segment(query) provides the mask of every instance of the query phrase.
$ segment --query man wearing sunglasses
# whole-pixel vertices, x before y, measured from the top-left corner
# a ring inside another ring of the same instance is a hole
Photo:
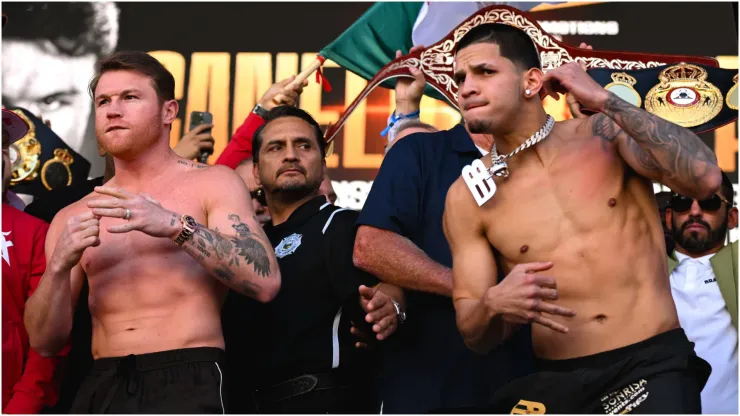
[[[666,225],[672,233],[676,244],[675,252],[668,259],[671,287],[680,323],[690,340],[694,342],[697,355],[709,362],[712,367],[712,372],[701,394],[703,413],[716,414],[738,414],[738,305],[737,301],[738,269],[738,243],[724,244],[728,231],[738,226],[738,209],[733,206],[734,192],[730,179],[724,174],[720,191],[707,200],[700,201],[675,194],[666,213]]]

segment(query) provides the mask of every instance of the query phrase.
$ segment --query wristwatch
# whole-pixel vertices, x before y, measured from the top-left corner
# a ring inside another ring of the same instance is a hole
[[[399,326],[403,324],[405,322],[406,318],[406,314],[401,305],[395,300],[391,298],[394,308],[395,308]]]
[[[173,242],[180,246],[190,239],[198,228],[198,224],[194,218],[185,214],[180,217],[182,225],[182,229],[180,233]]]
[[[254,113],[264,119],[266,119],[268,112],[269,111],[264,108],[258,103],[259,104],[256,104],[252,111]]]

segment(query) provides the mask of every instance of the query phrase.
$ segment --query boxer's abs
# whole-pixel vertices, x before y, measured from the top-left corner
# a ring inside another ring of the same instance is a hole
[[[551,270],[545,272],[556,278],[559,297],[556,303],[576,311],[576,316],[572,318],[553,317],[570,329],[567,334],[562,334],[540,325],[533,325],[533,340],[536,356],[546,359],[565,359],[585,356],[626,346],[643,340],[677,327],[678,322],[665,268],[665,254],[660,246],[652,244],[648,235],[634,235],[632,239],[628,239],[616,232],[605,236],[602,242],[594,245],[585,252],[579,250],[579,238],[573,238],[549,256],[555,265]]]
[[[93,330],[92,353],[94,358],[115,357],[189,348],[204,347],[213,347],[225,349],[221,326],[219,308],[214,308],[202,301],[183,299],[177,302],[157,308],[143,308],[127,313],[105,315],[103,314],[93,317]]]
[[[121,256],[122,250],[110,250],[87,253],[83,259],[90,287],[89,304],[93,325],[92,353],[95,358],[112,357],[194,347],[213,347],[224,348],[220,314],[226,290],[186,253],[169,241],[152,244],[150,239],[148,247],[140,242],[138,246],[129,244],[130,256]]]

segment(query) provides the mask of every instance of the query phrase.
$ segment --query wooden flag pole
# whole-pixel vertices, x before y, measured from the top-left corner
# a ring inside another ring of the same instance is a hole
[[[308,67],[298,74],[294,80],[288,86],[291,87],[301,84],[312,74],[322,66],[323,62],[322,60],[317,58],[316,60],[311,63]]]
[[[321,67],[323,63],[322,59],[318,58],[296,76],[294,80],[286,86],[286,89],[290,89],[298,86],[303,84],[304,81],[312,74]],[[273,98],[273,102],[277,105],[280,105],[282,101],[281,98],[282,94],[278,94]]]

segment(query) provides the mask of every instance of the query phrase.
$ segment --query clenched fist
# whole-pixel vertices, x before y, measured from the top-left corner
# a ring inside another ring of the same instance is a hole
[[[100,245],[99,232],[99,219],[91,211],[87,213],[70,218],[60,236],[52,256],[50,263],[62,270],[70,270],[78,264],[85,250],[89,247],[96,247]]]

